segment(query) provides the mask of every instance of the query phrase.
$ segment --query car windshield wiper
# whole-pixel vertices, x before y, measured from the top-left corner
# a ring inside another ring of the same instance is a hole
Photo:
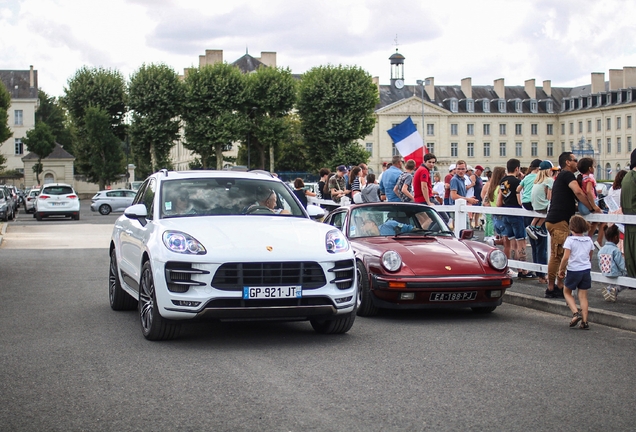
[[[416,228],[410,231],[406,232],[395,233],[395,237],[403,236],[408,235],[414,234],[412,235],[422,235],[427,236],[429,235],[438,233],[438,231],[427,230],[423,229]]]

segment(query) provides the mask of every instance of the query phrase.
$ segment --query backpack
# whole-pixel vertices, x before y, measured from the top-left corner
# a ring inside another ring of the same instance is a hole
[[[409,176],[413,176],[411,174],[407,172],[403,172],[398,179],[397,184],[396,182],[397,188],[397,194],[401,201],[405,202],[409,202],[412,200],[402,192],[403,185],[404,185],[406,180]]]

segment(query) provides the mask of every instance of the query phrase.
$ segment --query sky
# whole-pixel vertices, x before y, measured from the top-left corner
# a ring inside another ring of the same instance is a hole
[[[299,74],[322,64],[358,66],[387,85],[390,79],[390,57],[396,50],[405,57],[404,70],[406,84],[415,84],[416,80],[434,77],[436,85],[459,85],[462,78],[471,77],[473,85],[492,85],[495,79],[504,78],[506,85],[523,85],[525,80],[535,79],[538,86],[545,80],[551,80],[553,87],[589,85],[591,72],[604,72],[608,81],[609,70],[636,65],[636,0],[511,0],[447,1],[403,0],[398,2],[373,0],[6,0],[0,0],[0,69],[28,70],[31,64],[38,71],[39,87],[52,96],[62,96],[69,79],[83,66],[117,69],[128,79],[142,64],[165,63],[182,75],[184,68],[198,65],[198,57],[208,49],[224,50],[224,60],[230,63],[247,53],[258,58],[263,50],[277,52],[277,64]]]

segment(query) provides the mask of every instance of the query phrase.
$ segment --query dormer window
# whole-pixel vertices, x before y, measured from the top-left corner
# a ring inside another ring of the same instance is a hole
[[[597,96],[596,94],[596,106],[599,107],[602,105],[602,94],[598,94]]]
[[[498,111],[501,113],[505,113],[506,111],[506,103],[504,99],[499,99],[498,102]]]
[[[458,100],[455,98],[451,98],[450,101],[450,108],[451,112],[456,113],[458,112]]]
[[[538,103],[536,99],[531,99],[530,102],[530,111],[533,113],[537,113],[538,111]]]
[[[612,101],[612,93],[610,92],[611,93],[607,93],[606,98],[606,105],[611,105]]]
[[[553,101],[551,100],[547,100],[546,103],[546,111],[549,113],[553,113]]]
[[[580,109],[584,108],[584,101],[583,97],[579,97],[578,99],[578,103],[576,108]]]
[[[587,101],[587,106],[588,108],[593,106],[593,98],[590,94],[590,96],[588,96]]]
[[[474,100],[472,99],[466,99],[466,108],[467,112],[472,113],[474,113]]]
[[[516,99],[514,102],[515,107],[515,111],[518,113],[522,113],[522,102],[520,99]]]
[[[488,99],[484,99],[482,100],[482,104],[483,112],[486,113],[490,113],[490,102]]]
[[[626,93],[626,98],[625,102],[628,103],[632,102],[632,89],[628,89]]]
[[[622,91],[619,91],[617,92],[616,103],[619,104],[622,102]]]

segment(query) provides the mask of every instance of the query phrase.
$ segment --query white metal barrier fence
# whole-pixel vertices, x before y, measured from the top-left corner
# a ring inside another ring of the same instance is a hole
[[[458,237],[461,230],[467,228],[467,213],[473,213],[503,215],[509,215],[531,217],[539,217],[544,218],[545,214],[535,212],[523,209],[499,207],[477,206],[468,205],[465,199],[460,199],[455,202],[455,205],[438,205],[434,208],[439,212],[454,213],[454,232]],[[636,225],[636,215],[602,214],[591,214],[583,217],[590,222],[609,222],[633,225]],[[614,284],[632,288],[636,288],[636,279],[631,277],[608,278],[597,272],[591,272],[592,281],[610,284]],[[510,267],[539,272],[548,273],[546,265],[522,261],[510,260],[509,263]],[[548,235],[547,254],[549,260],[550,256],[550,240]]]

